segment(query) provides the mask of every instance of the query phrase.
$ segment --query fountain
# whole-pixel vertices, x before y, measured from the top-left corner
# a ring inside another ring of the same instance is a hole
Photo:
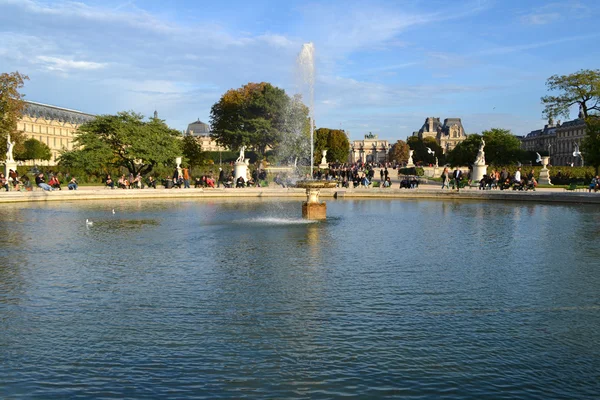
[[[298,57],[297,63],[302,77],[303,84],[307,86],[308,92],[309,108],[310,130],[310,176],[313,177],[314,159],[314,86],[315,78],[314,55],[314,45],[311,43],[305,43]],[[296,182],[296,187],[306,189],[307,199],[302,205],[302,217],[311,220],[321,220],[326,219],[326,203],[319,202],[319,194],[321,189],[326,188],[332,188],[337,186],[337,182],[325,181],[305,180]],[[326,161],[326,151],[323,152],[323,161]]]

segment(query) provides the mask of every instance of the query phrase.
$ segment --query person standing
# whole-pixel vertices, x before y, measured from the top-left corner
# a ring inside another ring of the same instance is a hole
[[[444,187],[445,187],[449,189],[449,185],[450,177],[449,171],[447,167],[445,167],[443,171],[441,176],[442,180],[442,188],[440,189],[444,189]]]
[[[182,170],[183,179],[184,183],[184,188],[190,188],[190,179],[189,170],[186,165]]]
[[[224,184],[225,178],[225,173],[222,168],[219,168],[219,174],[217,184],[218,189],[221,185],[222,184]]]
[[[458,192],[460,188],[460,182],[462,178],[462,171],[458,168],[456,169],[455,169],[453,173],[453,178]]]

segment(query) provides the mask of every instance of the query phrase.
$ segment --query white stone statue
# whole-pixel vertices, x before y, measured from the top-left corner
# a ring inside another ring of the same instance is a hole
[[[407,164],[408,165],[410,166],[414,164],[413,160],[412,156],[413,157],[414,150],[409,150],[409,156]]]
[[[236,161],[237,162],[243,163],[245,160],[245,150],[246,146],[242,146],[240,149],[240,154]]]
[[[485,165],[485,155],[484,153],[485,141],[482,139],[478,152],[477,156],[475,160],[475,164],[480,165]]]
[[[439,158],[435,157],[436,162],[435,163],[435,167],[439,167],[438,163],[438,159]]]
[[[11,142],[10,138],[10,134],[7,134],[7,147],[6,158],[6,162],[14,162],[13,154],[14,142]]]
[[[326,150],[322,150],[322,157],[321,164],[325,164],[327,163],[326,158],[327,150],[325,149]]]

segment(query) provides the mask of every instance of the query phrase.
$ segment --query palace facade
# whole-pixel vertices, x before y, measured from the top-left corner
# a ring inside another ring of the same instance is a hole
[[[187,136],[194,136],[198,141],[201,145],[202,151],[228,151],[228,148],[219,145],[210,135],[211,131],[209,125],[203,122],[198,119],[198,120],[189,124],[187,129],[184,134]]]
[[[37,163],[48,166],[52,166],[56,165],[60,152],[66,150],[72,150],[73,146],[73,140],[80,125],[94,119],[95,115],[89,114],[74,110],[30,101],[25,101],[25,108],[22,117],[17,123],[17,129],[23,132],[27,138],[34,138],[48,145],[51,151],[51,159],[48,161],[35,161]],[[28,161],[26,164],[33,165],[34,161]]]
[[[360,162],[367,163],[371,162],[376,163],[384,163],[388,161],[388,155],[391,147],[388,141],[386,140],[379,139],[377,134],[370,133],[365,135],[363,140],[355,140],[350,143],[350,147],[349,162],[352,163]]]
[[[446,118],[442,124],[439,117],[428,117],[419,131],[413,132],[413,136],[417,136],[422,140],[428,137],[435,138],[436,142],[443,150],[444,154],[452,150],[461,142],[466,139],[467,135],[466,135],[460,118]]]

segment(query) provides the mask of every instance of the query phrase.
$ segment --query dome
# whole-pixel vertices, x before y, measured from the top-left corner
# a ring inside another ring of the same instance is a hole
[[[187,130],[186,129],[186,134],[190,135],[190,134],[195,136],[204,135],[209,135],[210,133],[210,126],[207,124],[203,122],[198,119],[198,120],[189,124]]]

